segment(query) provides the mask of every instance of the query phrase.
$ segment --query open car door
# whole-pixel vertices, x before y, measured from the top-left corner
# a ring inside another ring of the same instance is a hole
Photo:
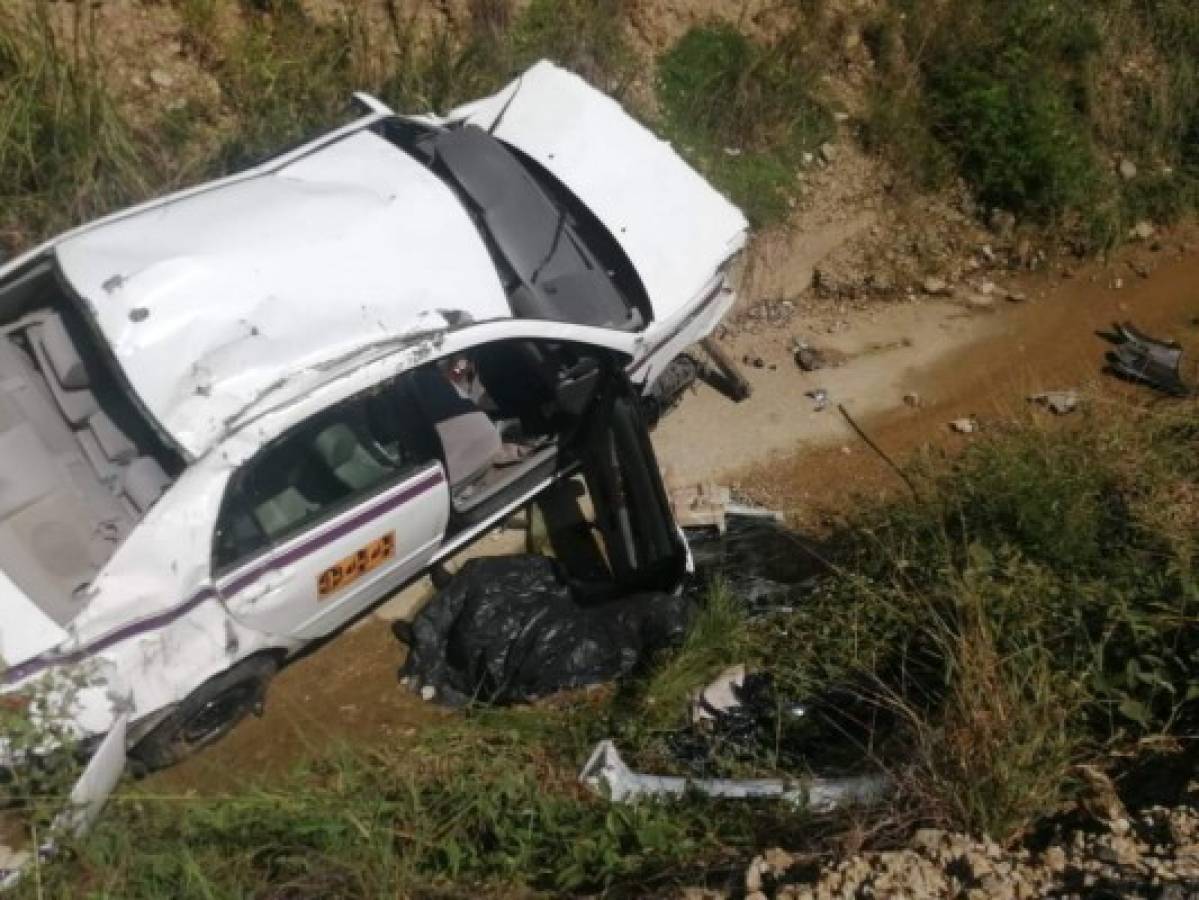
[[[595,399],[579,452],[583,466],[584,476],[595,507],[595,521],[603,539],[614,579],[623,587],[634,590],[670,591],[677,587],[687,570],[688,550],[674,518],[635,390],[626,375],[618,370],[605,379]]]

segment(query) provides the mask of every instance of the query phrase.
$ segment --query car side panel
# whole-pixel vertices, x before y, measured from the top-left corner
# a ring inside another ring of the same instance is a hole
[[[234,617],[263,632],[312,641],[332,632],[377,601],[384,593],[421,571],[439,549],[449,518],[449,491],[441,465],[433,464],[340,514],[326,520],[273,547],[268,552],[220,578],[216,588]]]

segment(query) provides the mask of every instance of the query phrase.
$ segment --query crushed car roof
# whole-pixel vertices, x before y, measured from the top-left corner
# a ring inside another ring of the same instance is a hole
[[[83,230],[60,242],[56,253],[64,276],[85,300],[138,396],[166,431],[192,456],[202,455],[222,437],[228,420],[276,385],[301,370],[386,340],[445,324],[438,310],[464,311],[478,321],[512,316],[492,261],[471,220],[451,190],[417,162],[373,132],[358,131],[262,175],[226,183]]]

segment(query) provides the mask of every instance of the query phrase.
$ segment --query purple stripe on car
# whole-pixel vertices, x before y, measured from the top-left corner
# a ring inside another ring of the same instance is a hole
[[[443,482],[445,474],[439,469],[390,497],[348,518],[322,533],[315,535],[291,548],[263,560],[227,584],[223,593],[232,594],[244,589],[273,568],[289,565],[398,507]],[[52,666],[75,664],[112,646],[146,631],[158,629],[189,613],[204,602],[218,595],[212,587],[204,587],[182,603],[158,614],[123,625],[83,647],[64,654],[40,656],[8,669],[2,675],[3,684],[15,683]]]

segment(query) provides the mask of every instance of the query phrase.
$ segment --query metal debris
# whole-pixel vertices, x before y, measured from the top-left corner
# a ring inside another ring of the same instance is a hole
[[[643,798],[681,797],[692,791],[716,798],[737,799],[775,799],[818,813],[825,813],[849,806],[874,804],[883,799],[890,789],[890,780],[884,775],[869,775],[828,778],[813,777],[797,781],[778,779],[707,779],[637,773],[628,768],[610,738],[598,743],[580,773],[580,782],[614,802],[631,802]]]
[[[813,400],[814,404],[813,411],[820,412],[827,408],[829,400],[828,391],[820,388],[811,390],[805,392],[805,396]]]
[[[1100,332],[1100,336],[1115,345],[1115,349],[1106,353],[1107,369],[1117,376],[1145,384],[1164,393],[1177,397],[1190,396],[1191,390],[1182,380],[1179,369],[1183,350],[1177,342],[1153,338],[1136,329],[1130,322],[1114,324],[1112,332]]]
[[[716,528],[721,535],[727,530],[727,517],[731,515],[770,520],[780,523],[784,521],[783,515],[776,511],[733,501],[730,488],[710,482],[704,482],[691,485],[671,486],[669,490],[670,505],[680,528]]]
[[[979,423],[972,417],[964,417],[952,421],[948,423],[950,428],[957,433],[962,434],[971,434],[977,432],[980,428]]]
[[[1075,411],[1080,402],[1080,396],[1075,389],[1045,392],[1033,395],[1028,398],[1030,402],[1037,403],[1047,408],[1056,415],[1064,415]]]

